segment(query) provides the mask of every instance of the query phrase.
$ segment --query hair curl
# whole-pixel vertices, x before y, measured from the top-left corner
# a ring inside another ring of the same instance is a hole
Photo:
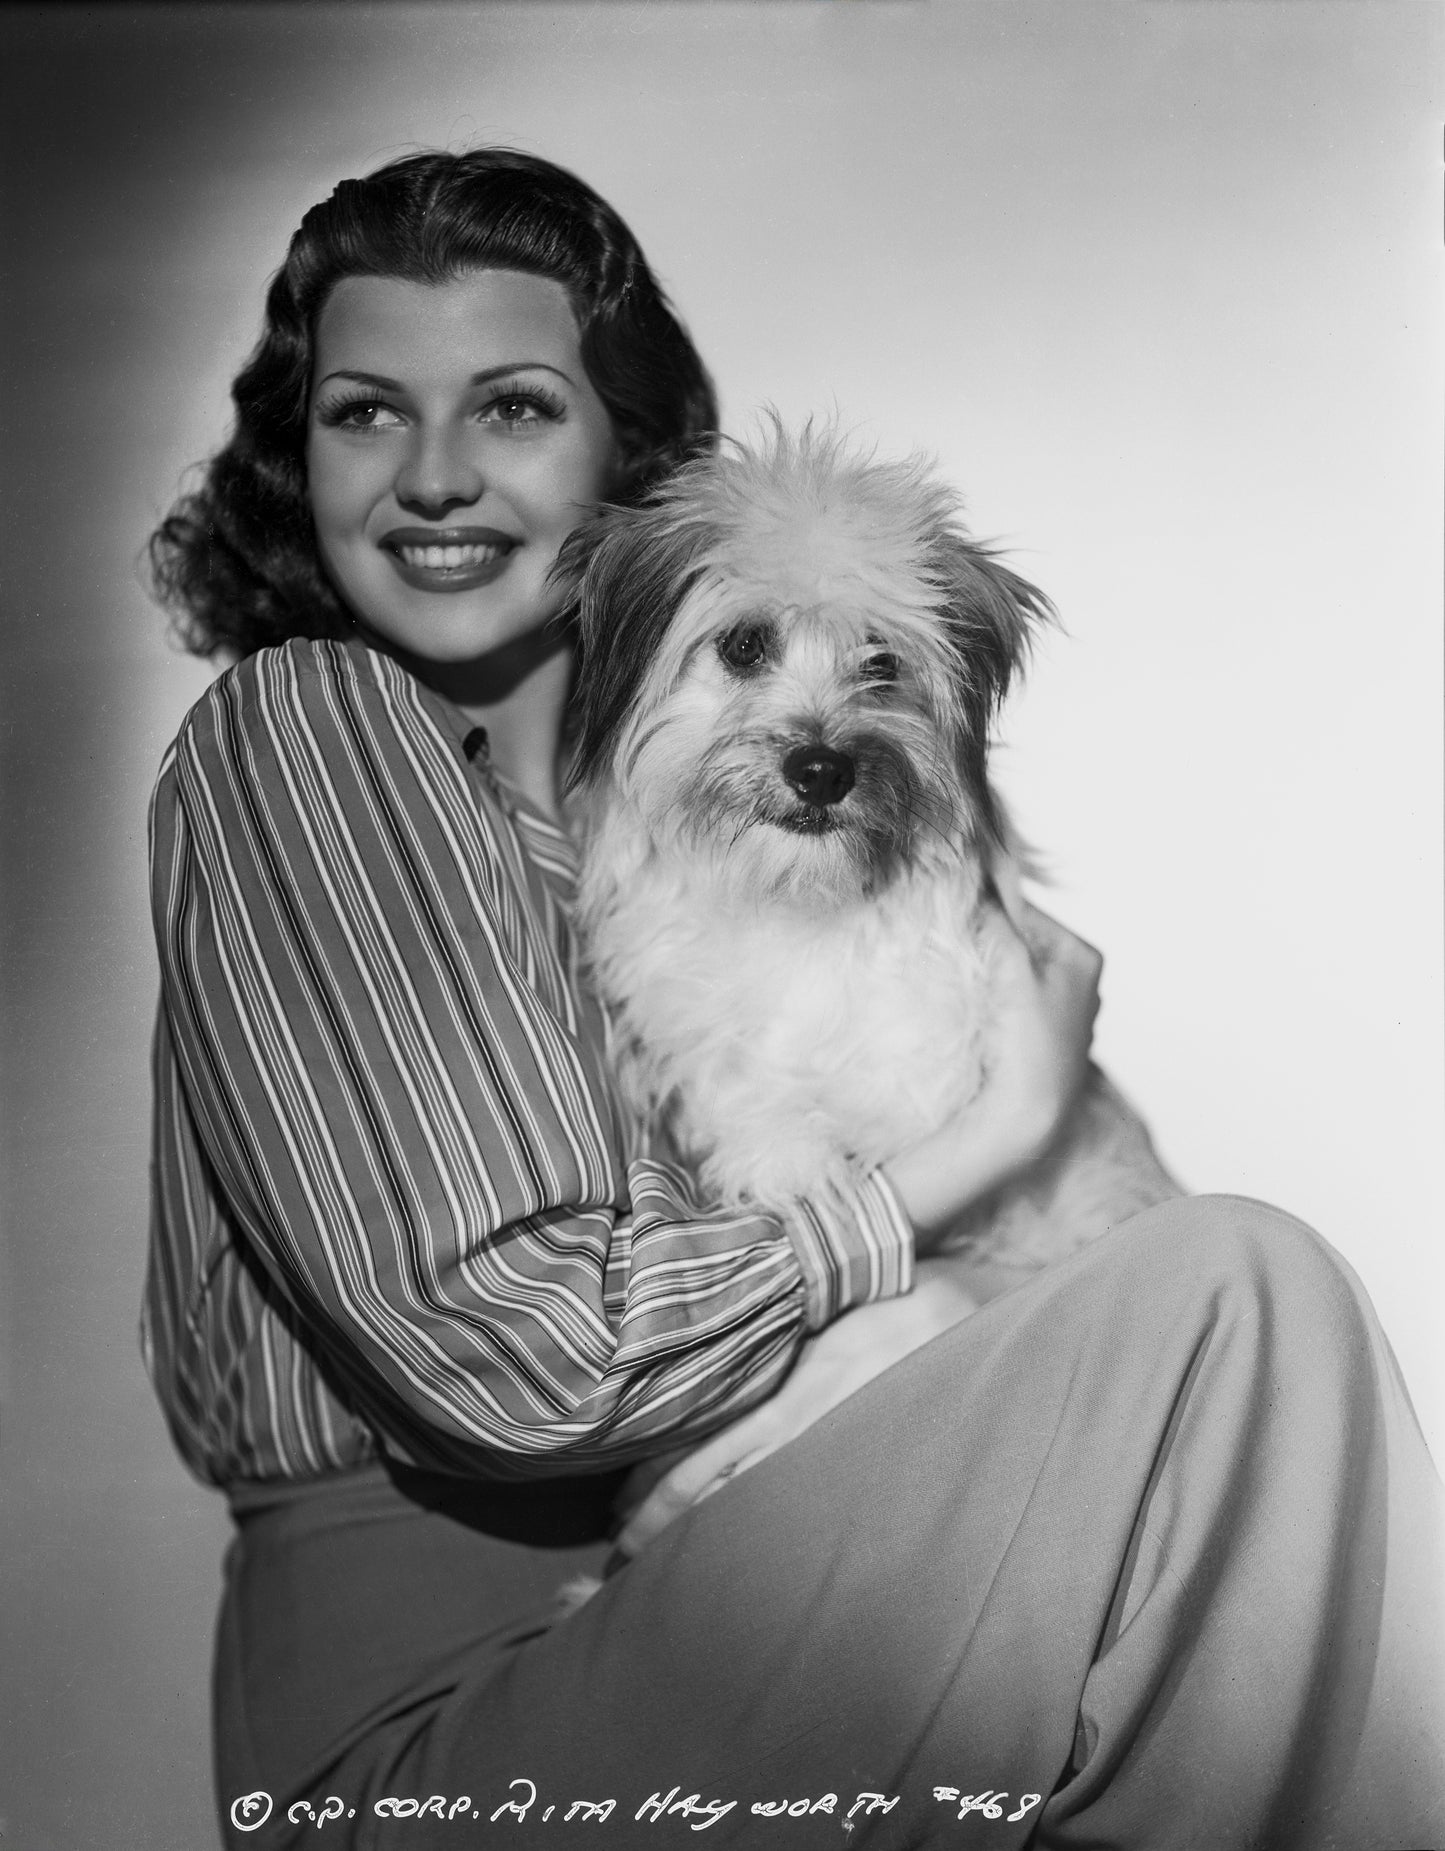
[[[639,496],[676,464],[711,442],[718,418],[710,377],[626,225],[608,204],[566,169],[515,150],[488,147],[461,154],[426,153],[398,160],[364,178],[348,180],[306,214],[267,293],[263,337],[232,387],[237,420],[229,442],[208,464],[199,490],[182,498],[150,538],[149,557],[156,595],[176,616],[184,645],[198,655],[241,657],[288,638],[337,636],[351,628],[345,608],[323,572],[314,537],[304,464],[316,318],[336,283],[348,276],[378,276],[438,284],[482,268],[514,270],[552,278],[566,289],[578,322],[580,353],[589,379],[610,416],[628,471],[626,501]]]

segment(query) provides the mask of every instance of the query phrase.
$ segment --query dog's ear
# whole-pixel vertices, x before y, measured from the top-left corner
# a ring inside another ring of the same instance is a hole
[[[956,661],[955,691],[959,707],[958,750],[961,771],[993,836],[1002,841],[1004,829],[987,780],[987,755],[990,729],[1015,675],[1027,658],[1032,641],[1039,628],[1056,620],[1055,608],[1044,593],[1002,563],[991,549],[950,528],[935,537],[931,566],[942,595],[941,609]]]
[[[639,507],[606,507],[570,535],[560,554],[553,574],[571,586],[567,611],[577,630],[578,658],[571,715],[575,743],[568,783],[576,787],[595,777],[608,764],[621,727],[681,603],[697,576],[702,551],[711,535],[701,523],[680,518],[674,507],[655,499]]]

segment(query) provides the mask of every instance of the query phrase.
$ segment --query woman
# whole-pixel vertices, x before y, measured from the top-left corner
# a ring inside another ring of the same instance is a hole
[[[185,721],[155,794],[152,877],[164,990],[156,1053],[156,1212],[145,1320],[148,1361],[182,1456],[229,1495],[236,1521],[215,1658],[217,1784],[229,1843],[293,1844],[319,1824],[353,1845],[450,1843],[468,1831],[602,1827],[621,1843],[700,1830],[746,1845],[782,1829],[799,1842],[1195,1845],[1436,1843],[1430,1615],[1434,1480],[1383,1342],[1355,1281],[1313,1236],[1272,1211],[1235,1201],[1171,1204],[1013,1292],[927,1253],[927,1232],[1032,1161],[1067,1111],[1087,1056],[1099,964],[1087,947],[1035,914],[1033,956],[999,919],[1010,1051],[974,1115],[862,1181],[853,1200],[772,1219],[698,1212],[684,1176],[641,1146],[608,1087],[600,1013],[580,979],[568,912],[573,860],[558,796],[572,660],[552,568],[565,535],[598,499],[636,496],[714,427],[709,379],[624,225],[575,178],[530,157],[491,150],[401,160],[309,212],[269,293],[264,340],[236,383],[236,434],[154,540],[158,580],[199,650],[239,658]],[[624,1468],[681,1452],[659,1485],[632,1499],[603,1591],[558,1622],[558,1585],[603,1566]]]

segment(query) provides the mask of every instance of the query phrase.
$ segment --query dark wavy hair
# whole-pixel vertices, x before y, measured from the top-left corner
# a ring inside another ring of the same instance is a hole
[[[206,466],[200,489],[183,497],[150,538],[149,559],[156,596],[175,614],[184,645],[198,655],[240,657],[289,638],[338,636],[351,628],[345,608],[325,576],[315,543],[304,467],[316,319],[335,284],[349,276],[377,276],[437,284],[480,269],[518,270],[556,280],[566,289],[578,323],[581,355],[590,382],[610,415],[628,473],[622,501],[639,497],[677,463],[711,444],[718,420],[710,376],[625,223],[597,194],[564,168],[512,149],[483,148],[460,154],[424,153],[395,161],[364,178],[348,180],[306,214],[267,293],[263,338],[232,386],[237,421],[230,441]]]

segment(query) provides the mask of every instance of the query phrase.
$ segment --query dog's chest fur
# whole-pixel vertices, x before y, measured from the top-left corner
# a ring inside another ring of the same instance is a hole
[[[624,809],[595,809],[581,890],[581,914],[595,984],[607,1007],[617,1080],[634,1113],[692,1166],[715,1203],[751,1203],[783,1211],[799,1196],[818,1200],[922,1139],[972,1100],[987,1075],[992,1028],[991,975],[978,933],[979,877],[973,865],[898,882],[876,898],[820,909],[742,903],[707,860],[655,851]],[[1097,1068],[1050,1151],[1027,1175],[976,1204],[943,1238],[943,1244],[1030,1268],[1064,1256],[1140,1210],[1181,1193],[1155,1154],[1145,1125]]]
[[[679,1148],[699,1165],[704,1185],[719,1199],[781,1203],[834,1186],[911,1144],[969,1102],[983,1083],[989,982],[973,927],[978,901],[976,875],[963,867],[946,879],[900,881],[881,896],[841,906],[756,905],[729,893],[703,862],[617,853],[616,841],[589,860],[582,901],[595,977],[612,1015],[617,1070],[632,1104],[653,1124],[665,1123]]]

